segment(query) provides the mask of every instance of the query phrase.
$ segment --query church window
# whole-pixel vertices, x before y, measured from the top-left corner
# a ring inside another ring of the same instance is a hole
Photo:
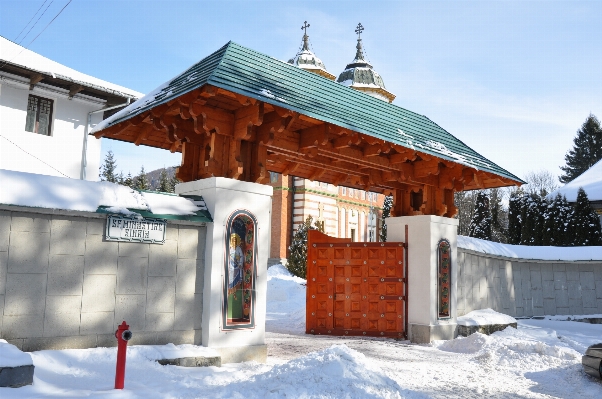
[[[53,106],[53,100],[32,95],[29,95],[27,109],[26,123],[25,130],[28,132],[36,133],[49,136],[51,135],[51,126]]]
[[[233,213],[227,221],[226,244],[225,242],[226,257],[224,274],[225,278],[223,308],[223,329],[254,328],[255,289],[257,244],[256,239],[256,219],[249,211],[240,210]]]

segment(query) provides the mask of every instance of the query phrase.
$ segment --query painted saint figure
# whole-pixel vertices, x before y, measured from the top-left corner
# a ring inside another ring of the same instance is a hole
[[[242,245],[242,241],[240,237],[237,233],[233,233],[230,235],[229,256],[229,272],[228,293],[236,295],[237,286],[239,285],[242,280],[244,261]]]
[[[227,265],[226,263],[227,285],[226,315],[225,322],[226,325],[248,325],[251,321],[252,306],[254,281],[253,277],[254,267],[254,233],[255,225],[253,220],[245,214],[238,214],[231,219],[227,244]]]

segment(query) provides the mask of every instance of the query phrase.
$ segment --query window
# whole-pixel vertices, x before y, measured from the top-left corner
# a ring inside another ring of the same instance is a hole
[[[341,189],[341,193],[342,195],[346,195],[346,187],[342,187]]]
[[[349,196],[352,197],[353,197],[353,190],[351,187],[349,190]]]
[[[351,241],[354,242],[356,241],[355,236],[356,231],[355,229],[351,229]]]
[[[361,199],[364,200],[366,199],[366,195],[365,191],[362,191],[361,194]]]
[[[256,218],[246,210],[237,210],[227,220],[227,239],[225,244],[226,256],[224,274],[225,281],[223,297],[223,329],[248,328],[254,328],[255,281],[256,277],[256,257],[257,247],[255,239],[256,235]]]
[[[26,131],[40,134],[50,136],[51,131],[51,127],[53,104],[53,100],[48,99],[32,95],[29,95],[28,101],[26,123],[25,129]]]
[[[269,172],[270,174],[270,183],[278,183],[279,173],[273,172]]]

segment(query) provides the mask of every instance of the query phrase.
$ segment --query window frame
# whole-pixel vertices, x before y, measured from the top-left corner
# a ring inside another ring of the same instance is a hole
[[[32,133],[50,137],[52,136],[53,118],[54,109],[55,105],[55,100],[47,97],[44,97],[33,94],[28,94],[26,109],[25,131]],[[48,119],[47,134],[43,134],[39,132],[39,119],[41,112],[41,101],[48,101],[50,104],[50,111],[48,114]],[[33,130],[27,130],[27,123],[28,117],[30,113],[29,107],[31,98],[34,98],[38,100],[33,127]]]

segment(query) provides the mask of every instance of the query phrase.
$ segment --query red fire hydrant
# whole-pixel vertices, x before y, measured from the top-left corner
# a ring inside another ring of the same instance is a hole
[[[129,324],[128,326],[124,320],[121,325],[119,325],[117,331],[116,329],[115,335],[118,341],[117,361],[116,366],[115,389],[124,389],[125,368],[127,347],[127,343],[132,337],[132,333],[129,329]]]

